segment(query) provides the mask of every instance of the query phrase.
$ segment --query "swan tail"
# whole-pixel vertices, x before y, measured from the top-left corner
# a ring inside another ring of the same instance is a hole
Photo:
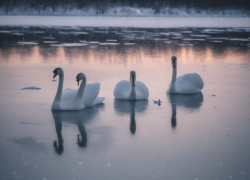
[[[103,102],[105,99],[105,97],[97,97],[95,101],[94,100],[94,105],[97,105],[103,103]]]
[[[90,84],[87,84],[85,90],[82,100],[83,100],[83,103],[85,107],[88,107],[93,105],[98,96],[100,88],[100,83],[94,83]]]

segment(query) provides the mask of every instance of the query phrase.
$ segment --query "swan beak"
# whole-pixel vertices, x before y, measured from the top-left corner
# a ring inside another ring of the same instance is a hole
[[[78,84],[79,87],[79,79],[77,77],[76,80]]]
[[[53,80],[57,75],[57,73],[55,71],[54,73]]]

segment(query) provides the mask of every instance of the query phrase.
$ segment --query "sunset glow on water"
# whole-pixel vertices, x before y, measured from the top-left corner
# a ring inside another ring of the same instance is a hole
[[[0,153],[0,178],[5,179],[107,179],[111,180],[126,179],[141,179],[145,180],[158,179],[183,180],[194,179],[249,179],[249,145],[248,141],[250,124],[249,102],[250,92],[250,28],[140,28],[56,27],[0,26],[0,138],[1,142]],[[53,81],[53,70],[60,66],[64,71],[64,88],[78,89],[76,78],[77,73],[83,72],[87,78],[87,83],[100,82],[101,86],[99,96],[105,97],[104,104],[79,111],[51,111],[51,105],[54,99],[58,84],[58,77]],[[177,76],[187,73],[197,72],[202,78],[205,84],[202,92],[194,95],[168,95],[167,92],[172,75],[171,56],[177,56],[178,71]],[[129,80],[131,69],[136,71],[136,80],[144,82],[149,90],[149,99],[144,101],[120,101],[114,100],[113,92],[116,84],[121,80]],[[21,89],[34,86],[42,89],[38,90]],[[153,100],[158,100],[162,101],[161,105],[155,104]]]

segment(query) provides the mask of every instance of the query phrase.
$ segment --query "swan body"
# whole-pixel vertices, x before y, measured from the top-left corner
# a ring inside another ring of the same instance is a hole
[[[147,87],[144,83],[140,81],[136,81],[136,75],[135,71],[131,71],[130,74],[130,82],[125,80],[123,80],[119,81],[115,87],[114,91],[113,95],[114,94],[115,99],[126,100],[143,100],[148,99],[149,95],[149,92]]]
[[[51,109],[54,110],[80,110],[85,108],[94,106],[98,104],[102,103],[105,98],[103,97],[98,97],[100,87],[100,83],[98,83],[86,84],[86,77],[83,73],[79,73],[76,78],[77,78],[78,83],[78,85],[80,80],[82,80],[81,84],[78,90],[76,89],[72,89],[68,88],[63,91],[63,82],[64,74],[62,69],[57,67],[54,71],[54,79],[58,74],[59,76],[59,80],[57,92],[53,103]]]
[[[204,86],[204,83],[200,75],[196,73],[191,73],[185,74],[176,78],[177,74],[177,59],[174,55],[171,59],[172,61],[172,66],[173,70],[172,79],[171,84],[170,82],[168,93],[183,94],[193,94],[201,92]]]

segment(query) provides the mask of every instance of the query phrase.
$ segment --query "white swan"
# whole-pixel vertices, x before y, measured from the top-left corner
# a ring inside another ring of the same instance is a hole
[[[79,73],[76,77],[79,86],[79,82],[82,81],[80,86],[78,90],[76,89],[72,89],[68,88],[63,91],[63,87],[64,73],[62,69],[63,68],[57,68],[53,71],[54,75],[53,78],[55,78],[58,74],[59,76],[59,82],[57,92],[53,103],[51,109],[54,110],[78,110],[93,106],[102,103],[105,98],[103,97],[97,97],[99,93],[100,85],[100,83],[86,84],[86,77],[83,73]]]
[[[136,81],[136,73],[135,71],[131,71],[130,74],[130,82],[125,80],[123,80],[119,81],[115,87],[114,91],[113,95],[114,94],[115,99],[126,100],[141,100],[148,99],[149,95],[149,92],[147,87],[144,83],[140,81]]]
[[[168,93],[183,94],[192,94],[201,92],[202,89],[204,85],[204,83],[202,79],[199,74],[195,73],[190,73],[179,76],[176,80],[177,72],[177,58],[174,56],[173,55],[171,59],[172,63],[173,72],[172,74],[172,78],[171,82],[169,86]]]

